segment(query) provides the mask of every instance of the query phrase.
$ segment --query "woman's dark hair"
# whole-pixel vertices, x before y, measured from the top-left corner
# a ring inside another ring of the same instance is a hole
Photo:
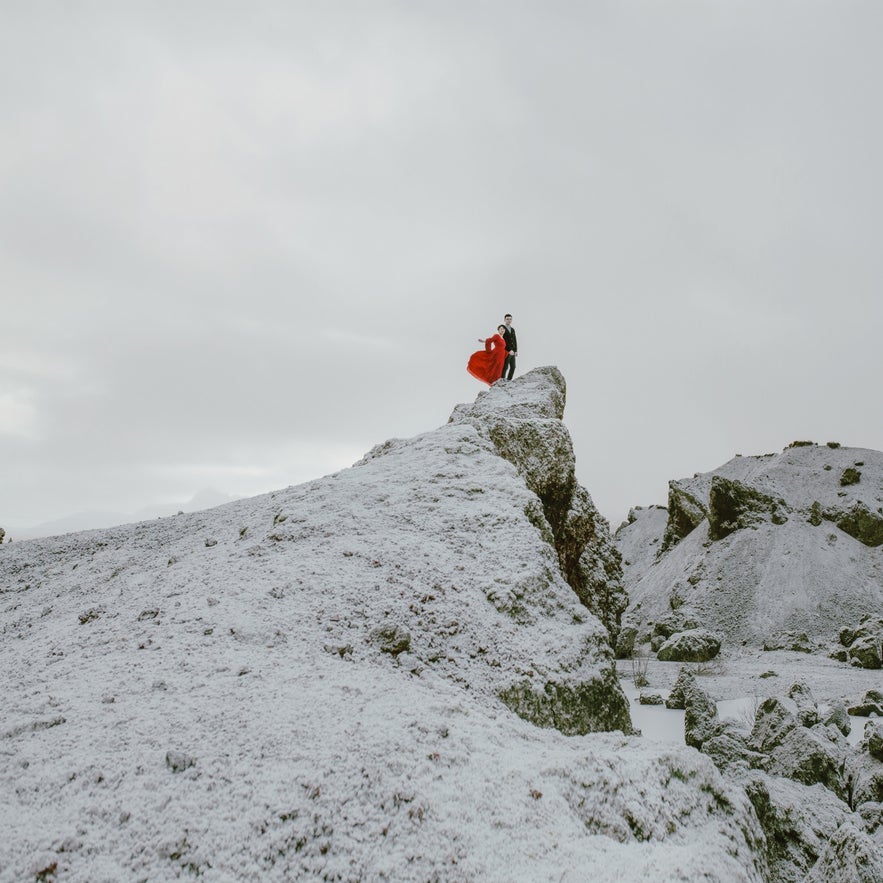
[[[506,326],[502,324],[497,326],[497,331],[500,331],[500,329],[506,330]]]

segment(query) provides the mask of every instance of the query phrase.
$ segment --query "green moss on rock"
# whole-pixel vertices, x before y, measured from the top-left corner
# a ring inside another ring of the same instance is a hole
[[[540,727],[557,729],[566,735],[583,735],[587,733],[619,730],[630,735],[633,731],[627,700],[612,668],[606,668],[594,680],[571,683],[552,681],[536,684],[526,679],[501,691],[499,696],[508,707],[522,718]]]

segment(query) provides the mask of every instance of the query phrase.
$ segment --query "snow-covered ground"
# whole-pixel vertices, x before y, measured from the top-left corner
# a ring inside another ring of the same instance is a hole
[[[763,834],[744,792],[724,780],[709,759],[693,750],[617,733],[570,736],[523,721],[499,698],[515,685],[554,707],[555,685],[607,684],[611,704],[620,701],[603,629],[561,577],[537,501],[514,466],[472,425],[455,423],[410,440],[382,445],[360,465],[317,481],[204,512],[0,547],[0,660],[5,677],[0,732],[0,882],[204,879],[208,881],[329,880],[635,880],[764,880]],[[500,407],[520,406],[516,379],[500,397]]]

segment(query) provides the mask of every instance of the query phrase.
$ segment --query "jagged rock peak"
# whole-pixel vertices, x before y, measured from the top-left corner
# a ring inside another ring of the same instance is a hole
[[[555,366],[535,369],[511,381],[500,381],[478,396],[474,403],[457,406],[450,418],[451,423],[472,425],[493,444],[499,455],[513,464],[542,503],[544,517],[550,526],[562,573],[583,604],[603,622],[615,647],[627,598],[622,581],[621,557],[612,540],[608,524],[595,506],[588,491],[577,482],[572,439],[562,420],[566,396],[565,378]]]

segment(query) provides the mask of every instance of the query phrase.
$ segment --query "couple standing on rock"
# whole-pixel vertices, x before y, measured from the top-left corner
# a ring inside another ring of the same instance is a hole
[[[511,380],[514,374],[517,352],[517,340],[515,330],[511,325],[512,319],[511,313],[504,316],[504,324],[497,326],[497,333],[486,339],[479,339],[479,343],[485,343],[485,349],[472,354],[467,365],[467,371],[475,378],[489,385],[500,379]]]

